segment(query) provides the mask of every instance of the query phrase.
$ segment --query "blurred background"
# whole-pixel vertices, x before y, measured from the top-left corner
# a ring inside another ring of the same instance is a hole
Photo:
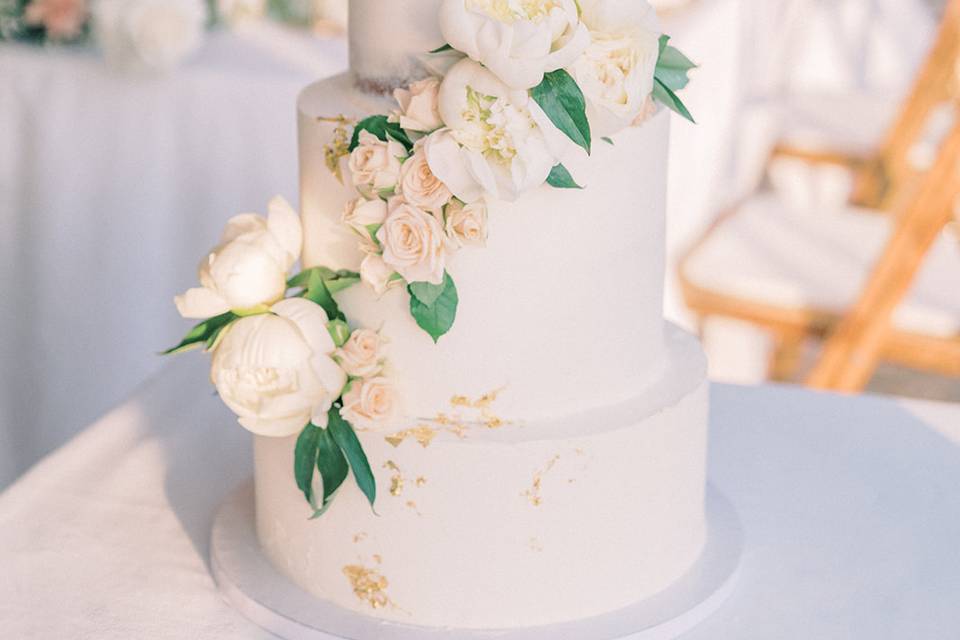
[[[792,383],[847,392],[880,392],[960,402],[960,240],[954,206],[958,191],[957,62],[960,1],[935,0],[659,0],[664,30],[700,66],[683,97],[699,124],[675,120],[670,155],[667,315],[705,338],[713,380],[746,384]],[[195,258],[204,254],[228,217],[240,211],[260,211],[275,192],[297,201],[296,97],[302,86],[346,68],[346,0],[0,0],[0,473],[0,489],[120,401],[165,365],[157,354],[184,333],[171,299],[195,280]]]

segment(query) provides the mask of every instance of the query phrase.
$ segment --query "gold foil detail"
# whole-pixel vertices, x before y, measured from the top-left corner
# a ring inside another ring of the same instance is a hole
[[[318,117],[317,121],[336,124],[331,141],[323,146],[325,163],[327,167],[340,183],[343,183],[343,179],[340,160],[350,154],[349,148],[351,136],[347,128],[353,121],[341,115],[336,117]]]
[[[361,532],[353,535],[353,540],[354,544],[358,544],[366,540],[369,535],[365,532]]]
[[[533,479],[532,486],[521,494],[528,499],[533,506],[537,507],[542,504],[542,485],[544,476],[548,474],[552,470],[560,459],[560,455],[558,453],[549,461],[544,468],[536,472]]]
[[[385,437],[385,440],[394,447],[399,447],[406,439],[411,438],[413,439],[424,448],[428,447],[439,432],[434,428],[426,424],[422,424],[414,428],[405,430]]]
[[[421,488],[423,487],[427,484],[427,480],[424,476],[420,476],[416,478],[415,483],[418,488]]]
[[[402,495],[404,487],[404,479],[400,470],[396,463],[389,459],[383,466],[383,468],[394,472],[391,477],[390,494],[397,498]]]
[[[355,595],[374,609],[384,608],[391,603],[386,593],[389,583],[386,577],[375,570],[358,565],[348,565],[343,568],[343,572],[349,581]]]
[[[416,502],[410,500],[406,502],[406,507],[410,509],[416,513],[417,515],[422,517],[423,514],[420,512],[416,503]]]

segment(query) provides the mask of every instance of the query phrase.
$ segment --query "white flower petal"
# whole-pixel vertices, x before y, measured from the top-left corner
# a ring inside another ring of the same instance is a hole
[[[231,309],[225,300],[215,292],[207,288],[192,288],[183,294],[175,297],[175,304],[181,316],[185,318],[198,319],[204,319],[223,314]]]
[[[483,195],[483,190],[471,172],[468,161],[462,151],[460,146],[448,130],[441,130],[432,134],[426,139],[425,150],[430,169],[450,190],[456,197],[466,202],[473,202],[480,199]]]
[[[321,306],[309,300],[302,298],[288,298],[273,305],[270,310],[279,317],[288,319],[296,325],[314,354],[329,354],[337,349],[327,328],[328,316]]]

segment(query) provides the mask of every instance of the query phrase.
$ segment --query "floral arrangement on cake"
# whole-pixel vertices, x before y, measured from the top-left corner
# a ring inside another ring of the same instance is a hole
[[[333,296],[361,282],[380,296],[395,286],[407,289],[411,317],[436,342],[453,328],[460,298],[448,267],[459,249],[485,245],[489,202],[514,199],[535,188],[581,189],[577,176],[590,158],[595,140],[614,145],[613,135],[628,127],[640,125],[662,105],[693,120],[676,93],[687,84],[692,63],[660,32],[654,10],[643,0],[441,0],[439,19],[446,45],[424,55],[433,74],[394,91],[397,109],[354,122],[342,116],[323,118],[336,126],[325,151],[328,168],[357,193],[341,214],[342,223],[354,233],[364,257],[358,273],[315,267],[287,277],[300,255],[303,234],[297,215],[282,198],[271,202],[267,219],[248,213],[230,220],[220,244],[204,259],[199,270],[200,285],[175,300],[181,316],[202,320],[171,353],[202,346],[213,353],[211,380],[244,427],[259,435],[281,437],[297,435],[293,475],[317,516],[324,512],[350,471],[372,506],[376,497],[376,483],[354,428],[374,429],[398,417],[400,401],[390,381],[382,336],[369,328],[351,327]]]
[[[170,71],[201,46],[207,30],[221,26],[238,27],[267,17],[284,22],[296,24],[312,23],[321,9],[337,19],[344,19],[346,0],[170,0],[0,0],[0,39],[55,44],[79,44],[92,43],[101,49],[108,63],[122,71]]]

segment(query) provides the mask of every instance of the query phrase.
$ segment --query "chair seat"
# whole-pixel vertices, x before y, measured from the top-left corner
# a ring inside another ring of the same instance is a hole
[[[805,95],[795,95],[787,98],[781,112],[782,123],[781,140],[786,145],[805,150],[817,151],[828,150],[859,156],[867,156],[876,151],[883,140],[897,113],[898,101],[887,94],[863,93],[821,93]]]
[[[734,214],[721,221],[685,263],[685,274],[690,283],[701,289],[753,302],[795,309],[813,309],[841,314],[855,304],[892,230],[892,218],[868,210],[846,207],[813,212],[793,206],[776,194],[766,193],[753,198]],[[953,233],[944,233],[929,253],[909,294],[895,314],[893,322],[898,330],[946,338],[960,336],[960,239]]]

